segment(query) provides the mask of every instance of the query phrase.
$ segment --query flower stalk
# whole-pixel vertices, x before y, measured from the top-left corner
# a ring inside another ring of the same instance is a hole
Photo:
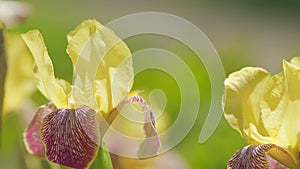
[[[0,25],[0,141],[1,139],[2,124],[3,106],[4,90],[6,74],[7,70],[6,55],[5,48],[4,33],[3,31],[4,27],[1,23]],[[1,146],[1,141],[0,143],[0,148]]]

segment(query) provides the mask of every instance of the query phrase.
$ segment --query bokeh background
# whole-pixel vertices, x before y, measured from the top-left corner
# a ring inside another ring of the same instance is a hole
[[[219,0],[190,0],[182,1],[176,0],[154,1],[136,0],[129,1],[115,0],[106,1],[94,0],[81,1],[77,0],[67,0],[61,1],[57,0],[45,1],[34,0],[30,1],[23,1],[30,5],[32,10],[31,16],[14,27],[9,28],[9,32],[25,32],[31,29],[39,29],[43,35],[55,68],[55,72],[58,77],[72,81],[72,69],[71,62],[66,53],[67,42],[66,37],[67,33],[85,19],[94,18],[104,24],[123,16],[139,12],[161,12],[173,14],[188,20],[202,30],[213,43],[223,63],[226,76],[232,72],[246,66],[257,66],[262,67],[274,74],[281,71],[282,58],[288,60],[293,57],[300,54],[300,10],[299,12],[300,2],[295,0],[280,1],[276,0],[257,0],[247,1],[229,0],[225,1]],[[243,140],[238,133],[231,128],[223,117],[214,134],[205,143],[199,144],[198,138],[210,105],[210,85],[208,75],[201,61],[192,51],[183,44],[173,39],[166,37],[154,35],[140,35],[125,40],[132,52],[147,48],[160,48],[171,51],[183,59],[193,72],[198,84],[201,100],[199,112],[195,124],[189,133],[174,149],[188,168],[195,169],[204,168],[213,169],[226,168],[227,161],[235,152],[245,145]],[[13,112],[4,116],[2,143],[2,148],[0,152],[0,168],[17,169],[28,168],[28,164],[37,160],[26,154],[22,140],[22,133],[28,121],[21,117],[22,112]],[[165,92],[168,101],[164,111],[169,116],[166,123],[170,124],[175,120],[180,108],[180,92],[173,78],[156,70],[148,70],[138,74],[135,78],[134,89],[141,89],[148,91],[155,89],[160,89]],[[31,97],[36,105],[44,104],[47,100],[37,91]],[[29,120],[33,112],[25,115]],[[147,91],[143,95],[147,99]],[[37,168],[42,167],[40,163]]]

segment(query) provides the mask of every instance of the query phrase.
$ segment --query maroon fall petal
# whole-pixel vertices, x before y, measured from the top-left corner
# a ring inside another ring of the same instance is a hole
[[[227,168],[230,169],[289,169],[278,162],[269,156],[268,157],[267,152],[274,148],[277,149],[282,149],[274,144],[262,144],[264,145],[254,146],[248,145],[236,153],[234,155],[228,162]]]
[[[46,147],[46,155],[48,159],[53,162],[61,165],[70,167],[80,169],[88,168],[93,161],[95,157],[98,150],[98,145],[100,138],[100,134],[98,129],[98,125],[96,119],[96,113],[93,109],[87,108],[81,108],[77,109],[59,109],[53,112],[46,117],[43,122],[42,131],[41,136],[42,140]]]
[[[42,125],[43,118],[47,115],[49,114],[56,109],[53,103],[47,103],[39,108],[29,125],[25,131],[23,135],[24,137],[24,142],[28,151],[32,154],[37,156],[41,158],[44,158],[45,154],[44,146],[40,137]]]
[[[152,110],[148,103],[140,96],[139,95],[135,95],[128,98],[128,99],[130,103],[139,104],[144,112],[145,112],[145,118],[144,131],[146,135],[146,138],[140,146],[137,154],[139,158],[147,158],[151,157],[156,156],[159,151],[161,145],[160,140],[160,139],[156,130],[155,121],[154,115]]]

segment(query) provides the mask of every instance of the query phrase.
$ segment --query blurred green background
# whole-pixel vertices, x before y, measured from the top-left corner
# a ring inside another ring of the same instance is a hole
[[[169,13],[187,19],[203,31],[213,43],[223,63],[226,75],[245,66],[257,66],[262,67],[274,74],[281,71],[282,59],[289,59],[300,54],[300,28],[299,12],[300,2],[295,0],[279,1],[268,0],[264,1],[257,0],[249,1],[230,0],[226,1],[218,0],[188,0],[184,1],[172,0],[160,1],[156,0],[150,1],[140,0],[126,1],[118,0],[105,1],[89,0],[85,1],[71,0],[60,1],[56,0],[46,1],[34,0],[30,1],[23,1],[31,5],[32,9],[31,16],[9,31],[16,32],[25,32],[31,29],[39,29],[43,35],[54,65],[56,76],[72,81],[72,69],[71,62],[66,53],[67,42],[66,37],[67,33],[73,29],[84,19],[95,18],[103,24],[107,23],[122,16],[138,12],[147,12],[151,11]],[[147,48],[155,47],[171,51],[182,58],[189,66],[198,82],[201,100],[198,116],[195,124],[187,137],[174,148],[179,153],[191,169],[205,168],[214,169],[225,168],[229,158],[245,144],[240,135],[229,126],[223,117],[217,129],[207,142],[201,144],[197,141],[210,105],[210,89],[209,78],[204,66],[195,54],[183,44],[166,37],[154,35],[146,35],[129,38],[125,40],[132,52]],[[22,140],[22,133],[26,125],[19,117],[17,113],[11,113],[4,118],[3,130],[2,147],[0,154],[0,168],[16,169],[26,168],[25,161],[36,160],[26,154]],[[135,79],[134,89],[142,89],[149,91],[156,89],[162,89],[165,93],[168,101],[165,112],[169,114],[171,121],[175,120],[180,107],[180,92],[173,79],[166,74],[155,70],[148,70],[138,74]],[[32,97],[38,105],[47,102],[40,93],[36,93]]]

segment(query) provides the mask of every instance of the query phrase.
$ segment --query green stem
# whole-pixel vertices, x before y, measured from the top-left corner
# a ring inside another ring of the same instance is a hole
[[[1,23],[0,26],[0,146],[1,148],[1,144],[2,124],[3,106],[4,92],[5,80],[7,69],[6,57],[5,48],[4,33],[3,31],[4,27]]]

